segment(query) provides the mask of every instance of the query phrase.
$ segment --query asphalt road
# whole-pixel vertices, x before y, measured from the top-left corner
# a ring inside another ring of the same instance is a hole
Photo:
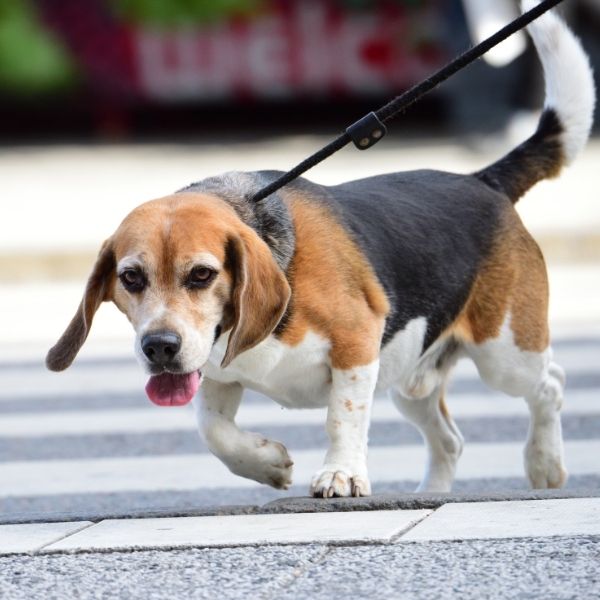
[[[59,375],[47,373],[35,352],[28,358],[0,360],[0,518],[4,521],[37,513],[102,513],[128,510],[185,509],[207,506],[261,504],[277,498],[306,495],[311,473],[319,467],[326,449],[323,411],[289,411],[256,394],[247,394],[239,421],[241,425],[286,443],[296,464],[293,488],[285,493],[233,476],[205,447],[196,432],[192,408],[162,409],[152,406],[143,393],[144,377],[131,357],[89,356],[81,358],[71,370]],[[526,489],[521,454],[527,428],[527,412],[523,401],[489,391],[478,380],[471,364],[459,363],[449,395],[449,406],[467,441],[454,492],[495,492]],[[568,381],[563,420],[571,489],[600,489],[600,371],[600,337],[557,337],[554,344],[556,360],[567,369]],[[370,468],[374,492],[406,492],[415,489],[424,467],[425,453],[418,433],[397,414],[387,398],[376,399],[370,438]]]

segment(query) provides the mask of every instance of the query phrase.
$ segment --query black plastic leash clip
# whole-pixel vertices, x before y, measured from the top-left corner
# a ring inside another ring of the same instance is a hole
[[[386,126],[382,123],[374,112],[370,112],[365,116],[351,125],[346,129],[346,133],[350,136],[355,146],[360,150],[365,150],[371,147],[381,139],[382,139],[387,132]]]

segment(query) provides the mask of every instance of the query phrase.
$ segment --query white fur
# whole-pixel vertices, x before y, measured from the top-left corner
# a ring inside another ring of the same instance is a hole
[[[425,474],[417,490],[429,492],[447,492],[451,491],[457,464],[463,449],[464,441],[460,432],[451,417],[444,415],[440,409],[440,401],[444,389],[440,386],[432,391],[428,397],[415,399],[405,396],[397,389],[392,389],[391,396],[396,406],[405,418],[419,429],[427,446],[428,459]]]
[[[379,379],[377,385],[377,390],[385,391],[400,380],[408,381],[414,371],[421,354],[427,327],[427,321],[425,317],[420,317],[409,321],[404,329],[395,334],[382,351],[380,359]]]
[[[234,421],[244,387],[264,393],[284,406],[292,408],[313,408],[327,406],[327,431],[331,442],[323,468],[314,476],[311,488],[314,494],[325,496],[369,495],[370,491],[366,462],[368,429],[373,395],[377,380],[379,360],[368,365],[345,370],[332,368],[329,362],[330,342],[313,332],[308,332],[300,344],[290,347],[271,336],[252,349],[239,355],[223,370],[219,366],[226,349],[228,336],[224,336],[215,345],[209,361],[203,368],[206,379],[201,391],[201,399],[197,406],[198,419],[208,446],[233,472],[266,483],[277,481],[276,487],[288,487],[292,467],[282,467],[290,460],[286,450],[280,443],[266,440],[260,435],[241,431],[235,426]]]
[[[523,351],[516,346],[509,316],[503,325],[500,335],[495,339],[480,345],[470,344],[465,345],[466,352],[474,361],[481,377],[489,386],[514,396],[525,397],[530,413],[530,423],[524,458],[526,471],[533,488],[562,487],[568,474],[564,465],[564,456],[560,417],[565,376],[563,371],[556,363],[552,362],[552,350],[548,348],[542,352]]]
[[[226,369],[221,369],[220,364],[226,350],[229,334],[223,335],[214,346],[209,358],[209,362],[203,367],[204,374],[213,379],[224,382],[239,382],[245,387],[264,393],[287,408],[310,408],[323,407],[327,405],[331,381],[331,370],[329,364],[330,343],[320,335],[309,331],[301,343],[291,348],[271,335],[254,348],[236,357]]]
[[[332,382],[329,396],[326,428],[331,443],[326,456],[323,468],[316,473],[312,480],[311,491],[313,495],[325,497],[340,496],[361,496],[370,495],[371,489],[367,471],[367,449],[371,407],[379,369],[379,360],[367,365],[345,370],[332,369]]]
[[[424,316],[410,321],[385,347],[378,361],[348,370],[332,369],[329,360],[330,342],[311,331],[300,344],[290,347],[271,336],[254,348],[240,355],[224,370],[219,366],[227,345],[227,335],[217,342],[204,369],[206,377],[198,407],[198,418],[209,448],[235,473],[278,487],[288,487],[291,481],[291,461],[286,449],[278,442],[271,441],[258,434],[240,431],[234,421],[244,387],[260,391],[288,408],[328,407],[326,428],[331,442],[323,466],[312,478],[311,492],[320,496],[368,495],[370,491],[366,462],[368,429],[372,399],[375,391],[390,390],[394,402],[403,415],[421,431],[428,450],[427,467],[419,491],[449,492],[463,445],[463,438],[451,417],[439,407],[449,370],[460,356],[466,355],[474,361],[484,382],[511,395],[525,397],[530,410],[531,421],[525,453],[526,471],[533,487],[558,487],[566,478],[559,416],[564,378],[561,368],[551,362],[551,349],[540,353],[522,351],[515,344],[509,316],[503,326],[499,336],[482,344],[463,344],[440,364],[445,342],[439,339],[421,355],[427,324]]]
[[[377,389],[390,389],[392,400],[402,415],[420,431],[427,447],[428,459],[425,475],[417,491],[446,492],[450,491],[454,477],[457,462],[463,447],[463,438],[453,420],[443,414],[440,409],[440,402],[448,372],[461,355],[460,349],[442,366],[437,365],[438,359],[444,346],[444,340],[435,341],[422,355],[423,345],[427,328],[427,321],[423,316],[409,322],[405,329],[395,335],[381,353],[381,375]]]
[[[546,92],[545,106],[556,111],[565,130],[562,139],[567,164],[571,163],[583,148],[589,136],[592,125],[595,101],[595,92],[593,76],[588,58],[579,41],[560,18],[553,12],[547,12],[527,27],[533,39],[544,69]],[[524,0],[522,4],[524,11],[529,10],[539,3],[535,0]]]
[[[200,399],[193,399],[201,432],[209,449],[235,474],[282,489],[287,489],[291,483],[292,468],[293,464],[285,448],[281,443],[268,440],[258,433],[241,431],[234,422],[243,392],[242,386],[236,383],[223,384],[206,378],[202,386],[202,393]]]
[[[221,370],[220,363],[226,351],[229,336],[225,335],[215,344],[208,363],[202,368],[207,381],[202,388],[198,417],[209,448],[226,463],[232,471],[262,482],[287,480],[278,466],[273,474],[272,464],[283,465],[289,459],[287,452],[278,442],[266,441],[260,436],[238,430],[234,422],[241,395],[242,386],[261,392],[288,408],[303,408],[328,407],[326,428],[331,442],[323,468],[316,473],[312,481],[311,492],[317,495],[368,495],[370,490],[366,464],[368,428],[373,395],[376,386],[380,392],[394,387],[393,396],[399,409],[421,430],[428,445],[430,457],[428,472],[420,489],[443,491],[450,489],[457,459],[462,449],[462,438],[452,420],[445,419],[439,410],[439,392],[451,363],[439,369],[436,365],[443,342],[436,342],[422,355],[423,342],[427,328],[426,318],[415,318],[387,344],[378,362],[348,370],[332,369],[329,362],[330,343],[314,332],[308,332],[301,344],[291,347],[271,336],[252,349],[237,356],[227,368]],[[236,462],[238,452],[244,455],[243,464]],[[264,444],[258,450],[256,443]]]

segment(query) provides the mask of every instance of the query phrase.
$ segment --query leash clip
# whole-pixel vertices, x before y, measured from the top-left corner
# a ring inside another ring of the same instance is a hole
[[[350,136],[355,146],[360,150],[367,150],[384,137],[387,131],[385,125],[380,121],[375,112],[370,112],[362,118],[351,125],[346,129],[346,133]]]

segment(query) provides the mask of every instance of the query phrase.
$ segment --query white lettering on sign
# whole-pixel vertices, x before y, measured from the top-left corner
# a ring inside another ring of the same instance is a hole
[[[412,83],[416,74],[432,68],[431,57],[422,59],[406,43],[407,16],[402,12],[392,13],[381,11],[345,13],[329,3],[297,2],[292,9],[241,22],[236,21],[216,26],[170,30],[139,29],[133,32],[139,84],[145,96],[170,101],[217,98],[245,95],[260,97],[283,97],[294,94],[328,94],[339,92],[366,94],[386,92]]]

